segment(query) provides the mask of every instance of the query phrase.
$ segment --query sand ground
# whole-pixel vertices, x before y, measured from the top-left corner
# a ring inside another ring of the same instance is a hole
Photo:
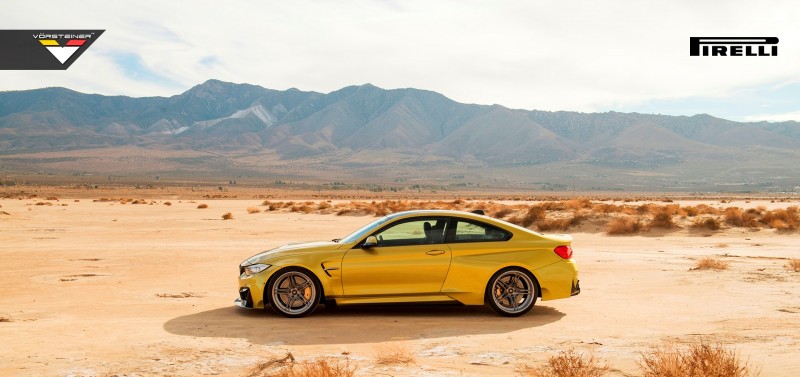
[[[612,376],[637,375],[639,353],[665,342],[687,343],[702,340],[732,348],[762,371],[763,376],[800,376],[800,273],[785,270],[786,258],[800,258],[798,234],[730,229],[707,236],[682,230],[629,237],[612,237],[597,233],[573,233],[575,256],[581,270],[582,295],[570,299],[541,302],[528,314],[518,318],[501,318],[487,308],[418,306],[321,309],[304,319],[286,319],[269,312],[240,310],[232,305],[237,293],[237,264],[260,251],[292,241],[323,240],[339,237],[373,219],[369,217],[275,213],[248,214],[246,208],[260,205],[260,200],[178,200],[154,199],[153,206],[63,199],[39,206],[40,199],[0,199],[0,376],[212,375],[241,376],[255,364],[292,353],[299,361],[324,356],[351,360],[359,375],[420,376],[514,375],[518,364],[539,364],[557,352],[571,348],[596,355],[613,366]],[[414,354],[414,364],[378,365],[375,356],[392,346]],[[698,257],[720,256],[731,264],[726,271],[690,271]],[[221,220],[224,212],[233,212],[234,220]],[[199,202],[208,203],[209,209],[196,209]]]

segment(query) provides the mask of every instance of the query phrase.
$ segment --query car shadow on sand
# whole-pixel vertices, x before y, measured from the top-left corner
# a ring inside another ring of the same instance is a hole
[[[246,339],[255,344],[277,344],[300,345],[369,343],[410,339],[428,339],[468,335],[499,334],[546,325],[560,320],[565,314],[551,307],[537,305],[527,314],[519,317],[508,318],[497,315],[489,307],[471,306],[384,306],[327,308],[322,306],[310,316],[297,319],[284,318],[269,310],[247,310],[232,306],[192,314],[171,319],[164,324],[164,329],[173,334],[198,337],[217,337]]]

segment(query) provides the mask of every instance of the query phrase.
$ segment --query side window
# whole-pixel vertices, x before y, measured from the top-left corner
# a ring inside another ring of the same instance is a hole
[[[425,219],[406,221],[393,225],[375,234],[378,239],[378,246],[394,246],[415,245],[443,243],[445,228],[447,223],[446,219],[429,218]]]
[[[497,241],[504,241],[510,239],[510,234],[507,232],[490,225],[481,223],[459,220],[456,226],[454,240],[456,242],[474,242]]]

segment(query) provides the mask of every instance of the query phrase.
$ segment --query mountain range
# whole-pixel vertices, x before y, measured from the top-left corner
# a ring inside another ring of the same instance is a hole
[[[85,94],[63,88],[0,92],[0,162],[15,169],[48,169],[33,156],[81,156],[77,151],[137,149],[169,154],[181,151],[222,158],[243,169],[247,166],[258,172],[260,166],[304,166],[325,171],[335,167],[350,170],[347,174],[389,178],[402,167],[438,166],[448,171],[475,173],[477,178],[530,181],[534,178],[574,179],[595,176],[604,188],[631,177],[672,176],[670,186],[710,179],[720,182],[753,183],[762,176],[770,179],[771,189],[791,190],[799,186],[800,146],[800,122],[740,123],[705,115],[679,116],[611,112],[603,113],[554,112],[512,109],[497,105],[461,104],[435,92],[416,89],[385,90],[371,85],[349,86],[327,94],[292,89],[281,91],[251,85],[209,80],[177,96],[139,98]],[[202,160],[190,170],[216,169]],[[761,173],[749,177],[747,172],[755,169]],[[565,168],[574,169],[575,175],[564,172]],[[648,185],[666,185],[650,180]]]

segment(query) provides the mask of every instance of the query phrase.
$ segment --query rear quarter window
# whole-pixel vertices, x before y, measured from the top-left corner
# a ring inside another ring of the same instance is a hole
[[[511,238],[511,233],[488,224],[471,221],[458,220],[455,229],[453,242],[493,242],[505,241]]]

